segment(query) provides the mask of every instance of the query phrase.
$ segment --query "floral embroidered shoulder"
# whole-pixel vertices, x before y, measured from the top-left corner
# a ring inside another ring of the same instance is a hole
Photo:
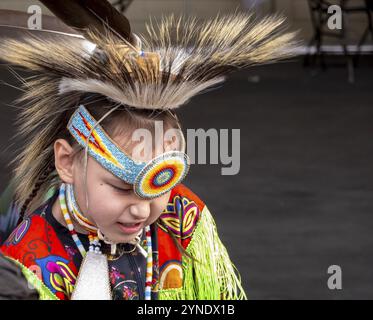
[[[167,206],[156,223],[151,226],[153,257],[152,299],[174,300],[183,299],[191,300],[206,299],[247,299],[241,284],[240,276],[229,257],[226,249],[219,238],[214,220],[206,205],[190,190],[184,184],[180,184],[173,189]],[[23,220],[1,247],[3,254],[18,264],[27,280],[39,293],[40,299],[70,299],[81,263],[81,258],[68,230],[53,218],[50,207],[57,198],[56,192],[47,203],[30,216]],[[109,267],[112,295],[114,299],[143,299],[145,259],[134,251],[130,252],[123,250],[125,252],[118,257],[109,257]],[[186,251],[194,260],[180,253],[169,233],[170,231]],[[89,246],[88,236],[78,234],[85,248]],[[146,239],[142,239],[141,246],[146,247]]]

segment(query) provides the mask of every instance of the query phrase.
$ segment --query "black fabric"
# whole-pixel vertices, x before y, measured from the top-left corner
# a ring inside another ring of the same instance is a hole
[[[13,201],[14,187],[14,183],[15,182],[11,181],[4,192],[0,195],[0,245],[6,240],[17,225],[19,218],[19,210],[15,205]]]
[[[0,254],[0,300],[37,300],[39,297],[37,292],[29,286],[21,271],[21,269],[12,262]]]

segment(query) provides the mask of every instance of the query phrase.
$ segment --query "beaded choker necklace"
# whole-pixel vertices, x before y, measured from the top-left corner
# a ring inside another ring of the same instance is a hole
[[[116,246],[105,238],[100,232],[97,227],[88,220],[80,211],[75,199],[72,185],[66,184],[61,184],[59,192],[59,199],[61,210],[69,231],[79,251],[84,259],[81,266],[73,294],[71,299],[111,299],[111,293],[108,270],[107,257],[101,251],[101,246],[100,239],[112,245],[112,254]],[[131,242],[147,259],[146,266],[145,300],[151,300],[151,289],[153,272],[152,246],[150,226],[145,226],[147,251],[144,250],[139,243],[142,232]],[[71,213],[76,221],[85,229],[89,232],[88,236],[90,244],[88,254],[80,240],[74,228],[70,214]],[[102,277],[96,274],[102,272]]]

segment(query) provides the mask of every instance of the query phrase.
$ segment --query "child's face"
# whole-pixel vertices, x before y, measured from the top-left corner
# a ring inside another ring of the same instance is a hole
[[[127,184],[108,171],[92,158],[88,155],[87,176],[87,191],[89,199],[89,208],[87,211],[86,200],[86,196],[84,180],[84,161],[80,160],[73,161],[72,172],[72,176],[76,200],[83,214],[98,227],[101,232],[111,241],[119,243],[127,242],[133,239],[143,227],[149,225],[156,221],[166,207],[171,191],[158,198],[150,199],[142,199],[134,193],[132,185]],[[145,160],[149,161],[158,154],[152,154]],[[139,224],[134,227],[125,226],[125,224]],[[118,139],[113,139],[119,146]]]

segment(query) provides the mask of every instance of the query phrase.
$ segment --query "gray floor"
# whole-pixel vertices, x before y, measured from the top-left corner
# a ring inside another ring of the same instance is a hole
[[[215,216],[221,237],[241,274],[249,298],[254,299],[342,299],[373,298],[373,108],[372,63],[368,60],[362,63],[356,74],[356,84],[348,84],[345,68],[334,68],[314,76],[302,68],[300,62],[285,63],[261,67],[238,73],[230,77],[225,87],[196,98],[179,113],[185,128],[241,129],[241,170],[237,176],[224,176],[220,175],[221,165],[194,165],[186,182],[207,204]],[[0,191],[4,189],[10,172],[4,165],[11,159],[15,146],[4,152],[13,134],[12,122],[17,110],[4,106],[17,96],[16,90],[1,86],[0,90],[3,110],[0,121],[1,143]],[[343,273],[343,289],[338,291],[329,290],[327,286],[327,267],[335,264],[341,266]],[[3,67],[0,78],[8,82],[10,77]]]

